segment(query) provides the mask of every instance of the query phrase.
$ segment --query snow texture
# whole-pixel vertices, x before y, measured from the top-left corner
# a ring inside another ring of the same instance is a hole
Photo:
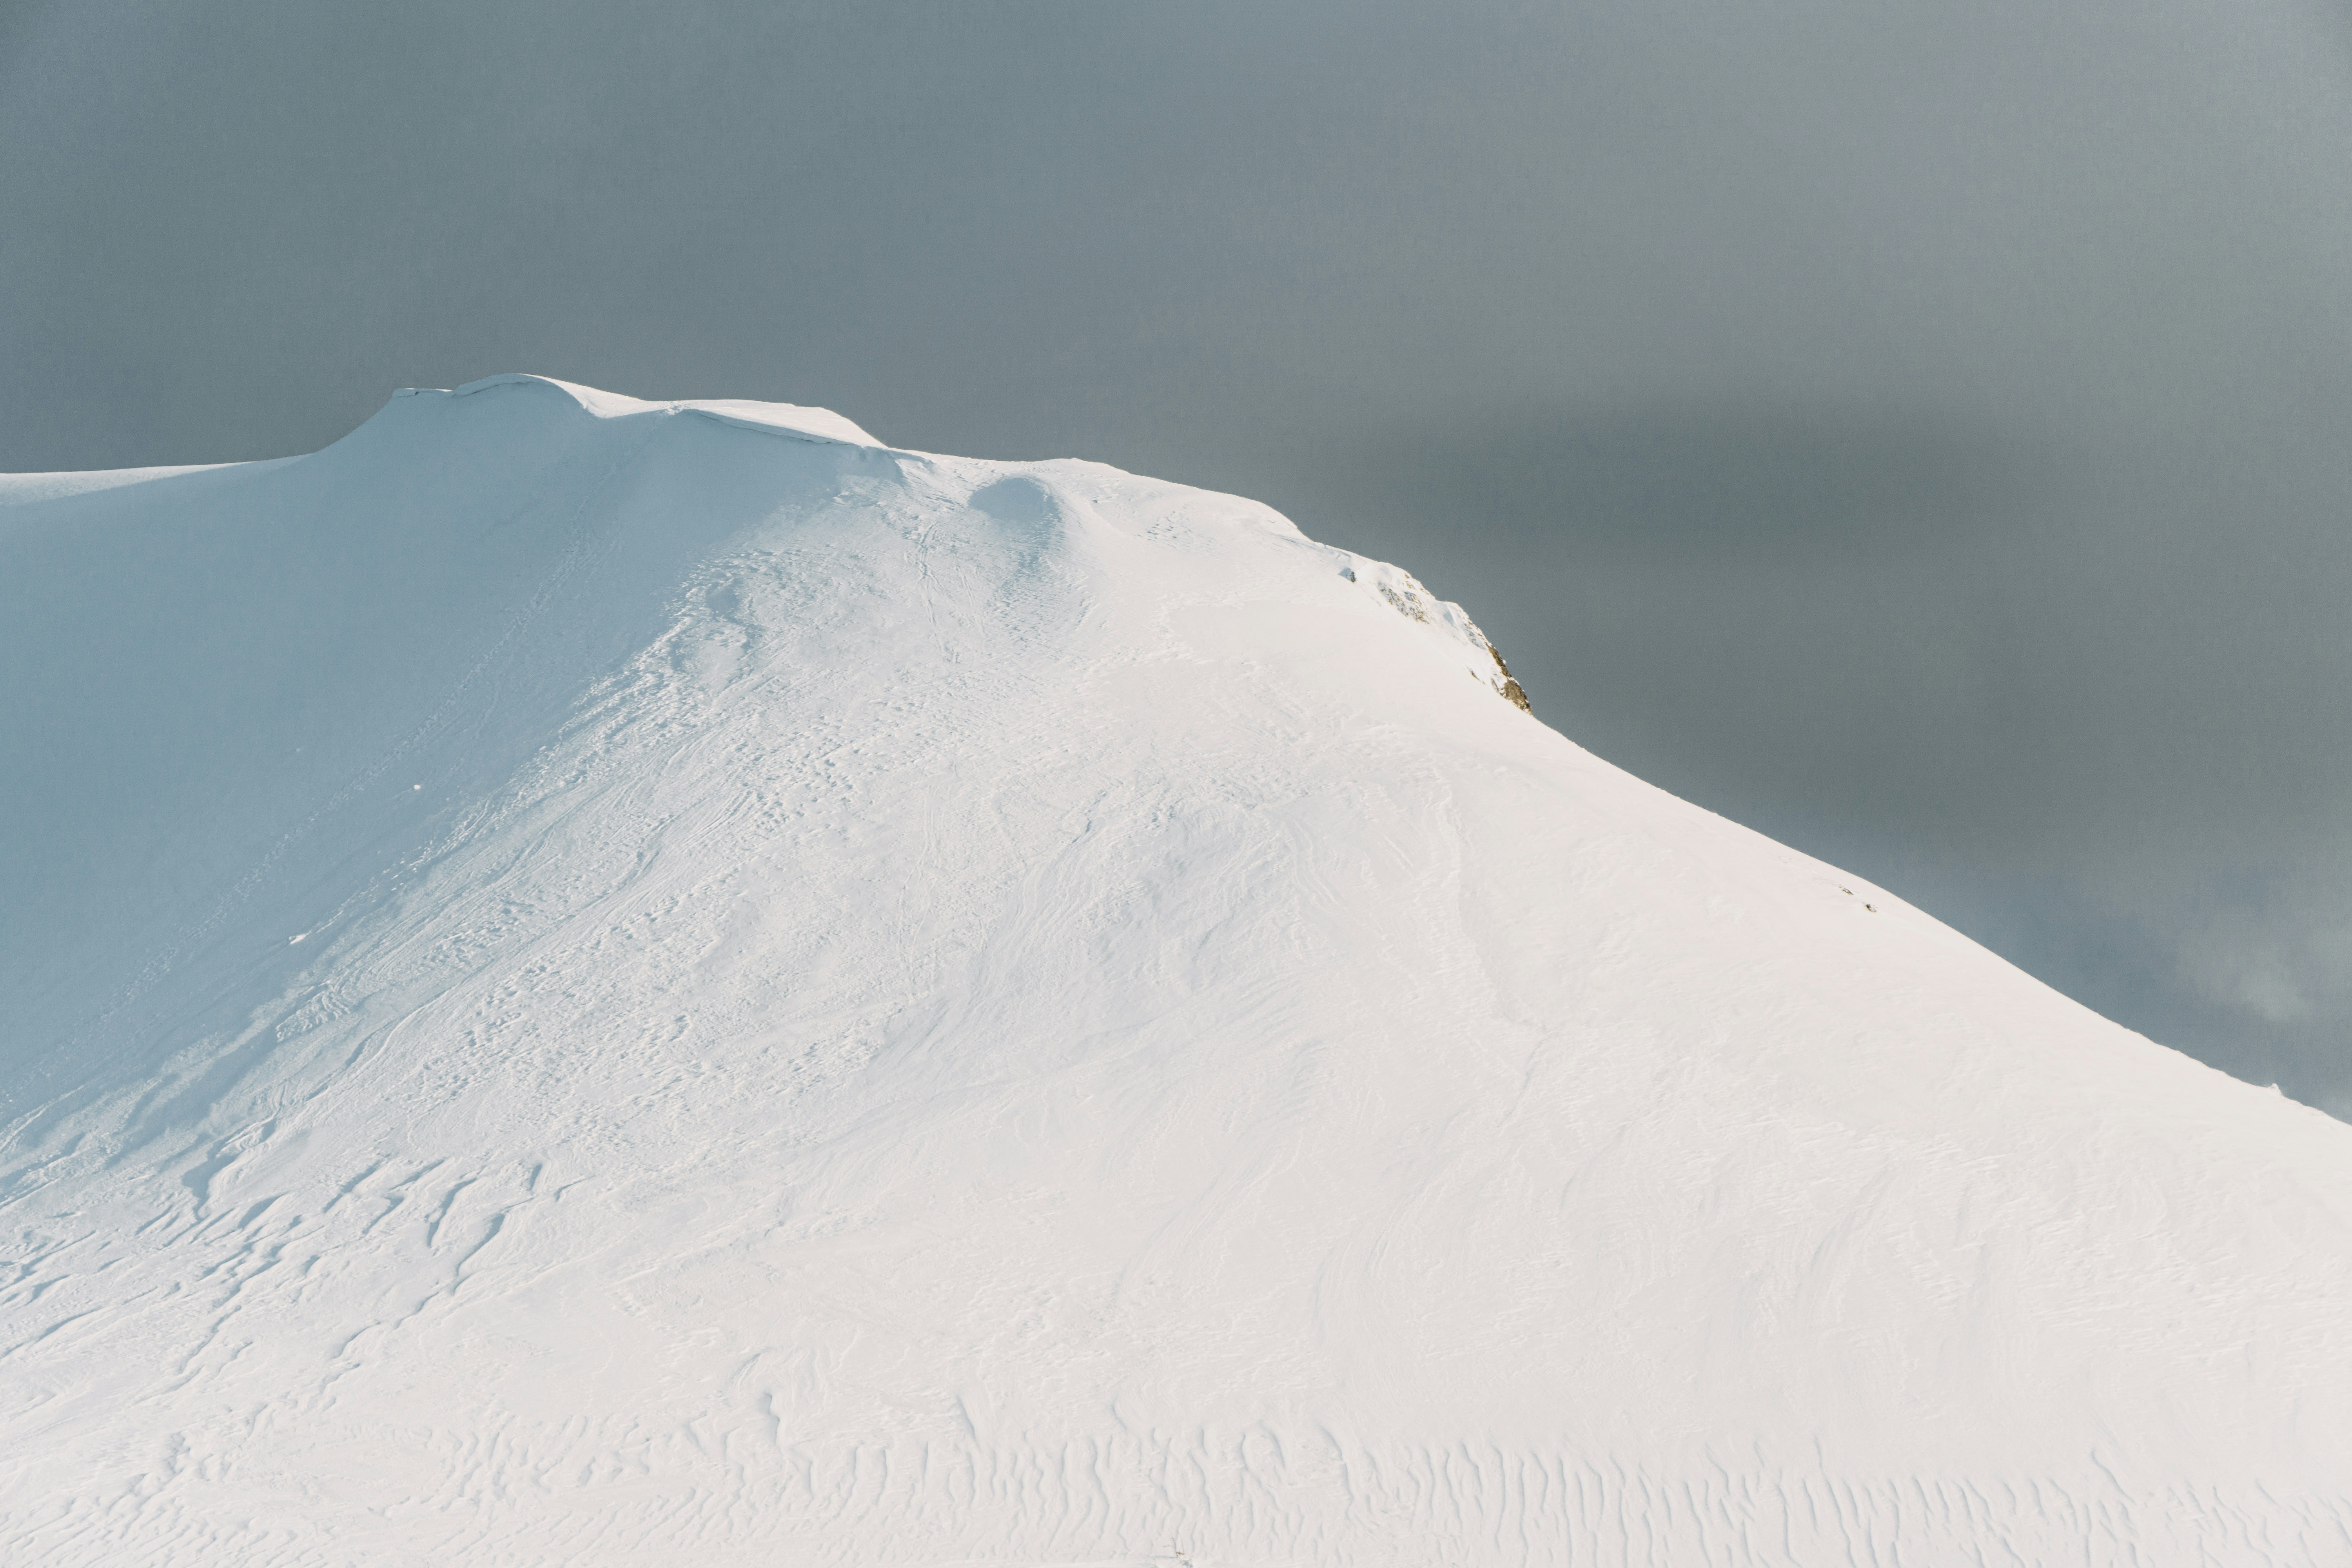
[[[328,451],[277,464],[0,479],[0,1561],[47,1564],[2318,1564],[2352,1561],[2352,1129],[2159,1047],[2074,1005],[1892,897],[1629,778],[1520,711],[1477,628],[1397,569],[1313,543],[1265,507],[1077,462],[992,463],[895,451],[825,411],[741,403],[646,404],[530,377],[404,395]]]

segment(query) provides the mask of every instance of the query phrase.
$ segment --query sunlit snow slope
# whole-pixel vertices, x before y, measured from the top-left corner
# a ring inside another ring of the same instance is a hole
[[[996,464],[889,450],[836,415],[759,404],[654,405],[512,376],[401,397],[327,452],[278,464],[0,480],[0,1560],[12,1564],[865,1564],[895,1563],[2318,1564],[2352,1561],[2352,1131],[2089,1015],[1889,896],[1626,777],[1515,707],[1476,629],[1397,570],[1310,542],[1265,508],[1078,462]]]

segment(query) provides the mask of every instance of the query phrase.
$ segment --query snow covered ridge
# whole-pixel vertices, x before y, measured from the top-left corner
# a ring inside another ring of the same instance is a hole
[[[697,400],[650,402],[546,377],[521,374],[506,374],[484,378],[453,389],[404,388],[395,397],[466,398],[493,388],[534,384],[567,395],[583,410],[603,420],[645,415],[685,413],[746,428],[768,431],[801,438],[874,447],[883,445],[849,419],[826,409],[742,400]]]
[[[895,450],[819,409],[638,402],[532,378],[404,395],[326,452],[273,464],[0,482],[0,1562],[181,1563],[2340,1563],[2352,1545],[2352,1129],[2166,1051],[2070,1004],[1886,894],[1646,787],[1517,710],[1484,637],[1402,572],[1315,544],[1266,508],[1076,462],[996,464]]]

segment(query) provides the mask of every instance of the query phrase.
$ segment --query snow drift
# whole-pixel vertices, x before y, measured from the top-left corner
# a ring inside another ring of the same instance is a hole
[[[759,404],[644,404],[527,377],[407,395],[328,451],[276,464],[0,480],[0,1559],[48,1563],[2336,1563],[2352,1547],[2352,1129],[2166,1051],[2073,1005],[1890,896],[1632,780],[1521,712],[1477,629],[1398,570],[1313,543],[1265,508],[1078,462],[996,464],[890,450],[837,415]]]

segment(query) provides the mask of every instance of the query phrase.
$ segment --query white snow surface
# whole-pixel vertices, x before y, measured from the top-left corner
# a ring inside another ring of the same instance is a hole
[[[2065,1564],[2340,1563],[2352,1559],[2352,1128],[2212,1071],[2083,1010],[1886,893],[1643,784],[1511,706],[1476,628],[1397,569],[1313,543],[1265,507],[1078,462],[993,463],[893,450],[822,409],[629,400],[533,377],[405,395],[327,451],[282,463],[0,482],[0,1562],[50,1564]]]

